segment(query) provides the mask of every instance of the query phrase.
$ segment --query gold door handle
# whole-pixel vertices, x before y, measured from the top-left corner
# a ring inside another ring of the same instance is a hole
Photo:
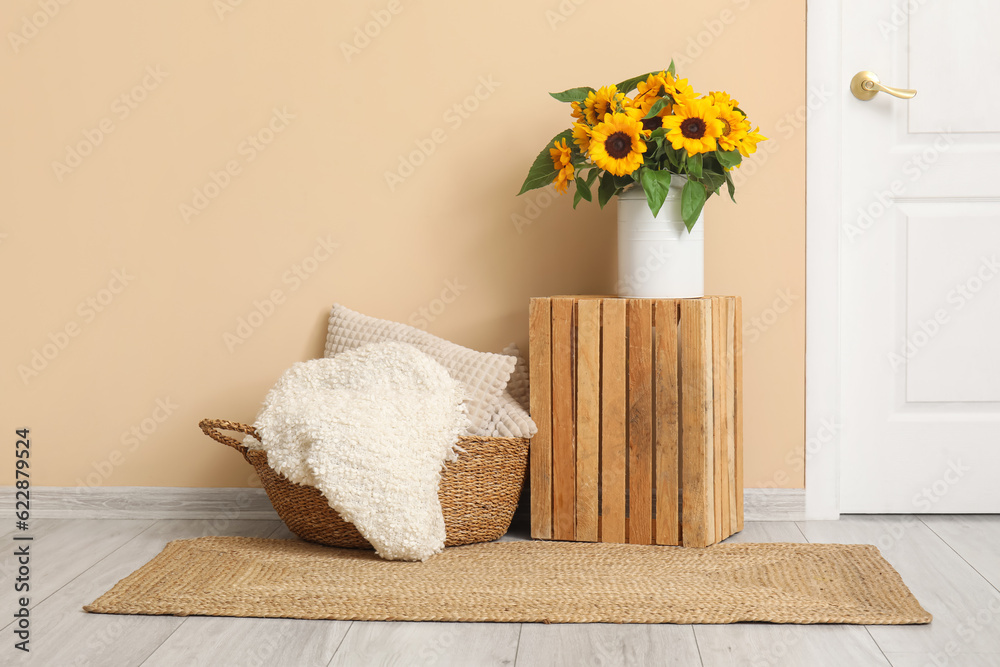
[[[912,89],[906,89],[896,88],[882,84],[876,74],[871,71],[860,71],[852,78],[850,86],[851,91],[855,97],[862,101],[866,101],[871,99],[880,91],[901,99],[908,99],[912,98],[916,95],[917,91]]]

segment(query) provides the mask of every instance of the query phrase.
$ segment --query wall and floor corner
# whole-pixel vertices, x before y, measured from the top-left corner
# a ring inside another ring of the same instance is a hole
[[[744,298],[746,486],[802,489],[804,479],[806,27],[804,2],[727,0],[682,4],[632,0],[613,9],[595,1],[411,6],[407,1],[276,5],[201,0],[159,7],[120,2],[63,6],[42,21],[36,3],[16,2],[3,12],[8,39],[0,70],[8,103],[1,108],[3,217],[0,221],[0,278],[5,286],[0,428],[13,449],[15,428],[32,428],[32,484],[37,487],[246,487],[254,484],[251,468],[200,433],[196,423],[207,416],[251,422],[266,390],[289,364],[321,355],[327,309],[335,301],[374,316],[407,322],[470,347],[498,351],[512,339],[526,347],[528,297],[564,293],[609,293],[614,287],[615,213],[539,192],[513,197],[537,149],[568,119],[567,108],[545,95],[550,90],[618,80],[675,61],[697,90],[729,89],[769,138],[739,172],[738,205],[714,198],[706,208],[706,291]],[[654,26],[656,37],[642,37],[642,26]],[[8,466],[0,484],[14,483]]]

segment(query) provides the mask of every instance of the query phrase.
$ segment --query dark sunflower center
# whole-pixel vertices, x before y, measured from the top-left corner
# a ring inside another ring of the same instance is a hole
[[[609,156],[616,159],[621,159],[625,157],[629,154],[631,147],[631,139],[629,135],[624,132],[619,131],[612,134],[608,137],[605,143],[606,150]]]
[[[705,121],[700,118],[688,118],[683,121],[680,126],[682,134],[685,138],[700,139],[704,136],[706,129]]]
[[[643,130],[649,131],[657,129],[663,126],[663,118],[659,116],[655,116],[647,119],[642,119]]]
[[[723,127],[723,133],[722,131],[723,136],[728,136],[730,133],[732,128],[728,121],[724,119],[722,119]]]

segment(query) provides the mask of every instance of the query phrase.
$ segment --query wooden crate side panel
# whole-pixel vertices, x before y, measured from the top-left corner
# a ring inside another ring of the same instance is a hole
[[[692,300],[681,301],[680,330],[681,403],[682,515],[682,538],[684,546],[703,547],[713,543],[715,538],[714,513],[714,445],[712,435],[713,421],[711,319],[711,299]]]
[[[735,483],[736,495],[737,531],[742,530],[744,526],[744,481],[743,458],[743,357],[742,334],[742,297],[735,297],[735,313],[734,332],[735,336],[734,355],[735,359],[734,374],[735,407],[734,411],[735,427]]]
[[[655,524],[656,543],[664,545],[680,545],[679,492],[679,419],[678,380],[678,322],[677,318],[679,303],[675,300],[657,300],[654,305],[655,349],[654,369],[655,397],[655,432],[654,453],[656,513]]]
[[[715,513],[714,520],[715,530],[714,541],[718,542],[728,535],[723,535],[723,516],[724,490],[726,486],[726,480],[723,470],[725,459],[724,451],[725,445],[723,429],[725,407],[723,385],[725,374],[722,332],[723,312],[723,298],[714,296],[711,301],[712,368],[713,424],[713,501]]]
[[[621,543],[626,542],[625,501],[626,467],[626,309],[624,300],[608,299],[603,302],[602,325],[602,377],[601,400],[602,417],[601,446],[601,541]]]
[[[576,469],[575,448],[574,399],[574,332],[573,328],[574,300],[570,298],[554,298],[552,303],[552,412],[553,538],[559,540],[573,540],[575,533],[575,475]]]
[[[577,301],[577,359],[576,420],[576,514],[575,539],[579,541],[599,541],[599,517],[598,494],[599,472],[600,420],[601,301],[591,299]]]
[[[653,434],[652,302],[645,299],[631,299],[627,301],[628,316],[628,393],[629,413],[628,436],[629,463],[628,474],[629,499],[628,542],[635,544],[653,544],[652,498]]]
[[[533,298],[530,303],[529,316],[530,411],[538,429],[530,444],[531,536],[537,539],[552,539],[552,461],[551,438],[551,304],[548,298]]]
[[[738,531],[736,473],[735,416],[736,402],[735,379],[735,333],[736,299],[732,297],[726,297],[726,375],[725,388],[727,408],[725,415],[726,445],[727,454],[726,461],[726,490],[726,531],[729,536]]]

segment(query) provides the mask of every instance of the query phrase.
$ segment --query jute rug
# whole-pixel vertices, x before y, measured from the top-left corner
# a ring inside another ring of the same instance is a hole
[[[501,542],[450,548],[423,563],[383,562],[370,551],[331,548],[298,541],[232,537],[209,537],[170,542],[163,552],[84,609],[95,613],[267,617],[313,619],[499,622],[724,623],[751,621],[782,623],[921,624],[932,620],[874,546],[822,544],[724,544],[705,549],[563,542]]]

